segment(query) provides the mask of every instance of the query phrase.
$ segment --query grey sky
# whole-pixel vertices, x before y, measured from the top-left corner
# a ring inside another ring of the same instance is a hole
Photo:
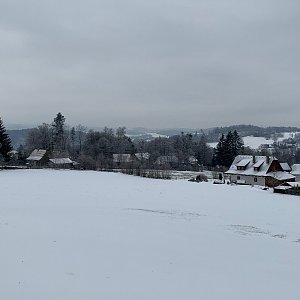
[[[0,67],[1,115],[6,123],[33,123],[50,122],[58,111],[62,112],[70,124],[80,123],[91,126],[115,125],[158,127],[206,127],[246,123],[262,125],[287,125],[300,126],[300,4],[299,0],[154,0],[149,1],[133,0],[87,0],[83,1],[69,0],[60,1],[56,0],[0,0]]]

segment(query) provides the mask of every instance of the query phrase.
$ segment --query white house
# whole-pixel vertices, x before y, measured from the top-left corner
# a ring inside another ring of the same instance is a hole
[[[225,172],[229,177],[231,182],[236,182],[241,184],[256,185],[267,186],[271,187],[276,186],[284,182],[295,181],[295,176],[284,171],[278,160],[274,157],[270,156],[260,156],[238,155],[234,160],[231,166],[227,172]]]

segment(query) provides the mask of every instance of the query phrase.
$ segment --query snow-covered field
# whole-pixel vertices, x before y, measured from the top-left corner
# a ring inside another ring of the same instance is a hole
[[[246,136],[247,137],[243,137],[243,141],[245,145],[245,146],[249,147],[253,149],[258,149],[260,145],[265,144],[271,145],[276,141],[273,139],[267,139],[264,137]],[[299,133],[300,132],[286,132],[281,134],[283,134],[284,135],[276,140],[277,142],[281,142],[286,139],[290,138],[294,138],[295,135]],[[216,142],[208,143],[213,149],[214,148],[216,147],[218,143]]]
[[[300,299],[299,279],[300,273],[300,197],[279,195],[245,186],[214,185],[210,183],[192,183],[180,180],[170,181],[154,180],[112,173],[44,170],[0,171],[1,196],[0,201],[0,236],[1,240],[0,261],[0,295],[3,300],[26,300],[41,299],[45,300],[144,299],[198,299],[243,299]]]

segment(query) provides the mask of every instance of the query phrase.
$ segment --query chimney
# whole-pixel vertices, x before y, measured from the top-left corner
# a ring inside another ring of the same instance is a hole
[[[252,161],[254,165],[256,162],[256,158],[254,154],[252,157]]]
[[[268,156],[266,156],[266,163],[269,164],[270,162],[270,157]]]

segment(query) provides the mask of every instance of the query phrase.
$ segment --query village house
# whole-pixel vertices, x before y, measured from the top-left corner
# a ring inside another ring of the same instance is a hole
[[[139,161],[140,160],[142,162],[149,161],[150,157],[150,154],[148,152],[145,152],[141,153],[135,153],[135,155]]]
[[[139,160],[134,154],[113,154],[113,162],[116,167],[134,167],[138,165],[140,161]]]
[[[35,151],[34,149],[28,158],[27,157],[28,164],[32,167],[40,167],[45,166],[48,164],[49,160],[49,156],[47,151],[42,149],[35,149]]]
[[[178,164],[178,158],[174,155],[167,155],[165,156],[160,156],[156,159],[155,164],[155,165],[160,166],[167,166],[176,167]]]
[[[74,167],[75,162],[74,162],[69,158],[51,158],[53,159],[49,159],[49,166],[53,168],[68,169],[70,169]]]
[[[277,186],[285,182],[295,182],[295,176],[284,171],[278,160],[274,157],[270,156],[260,156],[238,155],[234,160],[231,166],[227,172],[224,173],[228,175],[231,182],[235,182],[240,184],[255,185],[265,186],[272,187]]]

